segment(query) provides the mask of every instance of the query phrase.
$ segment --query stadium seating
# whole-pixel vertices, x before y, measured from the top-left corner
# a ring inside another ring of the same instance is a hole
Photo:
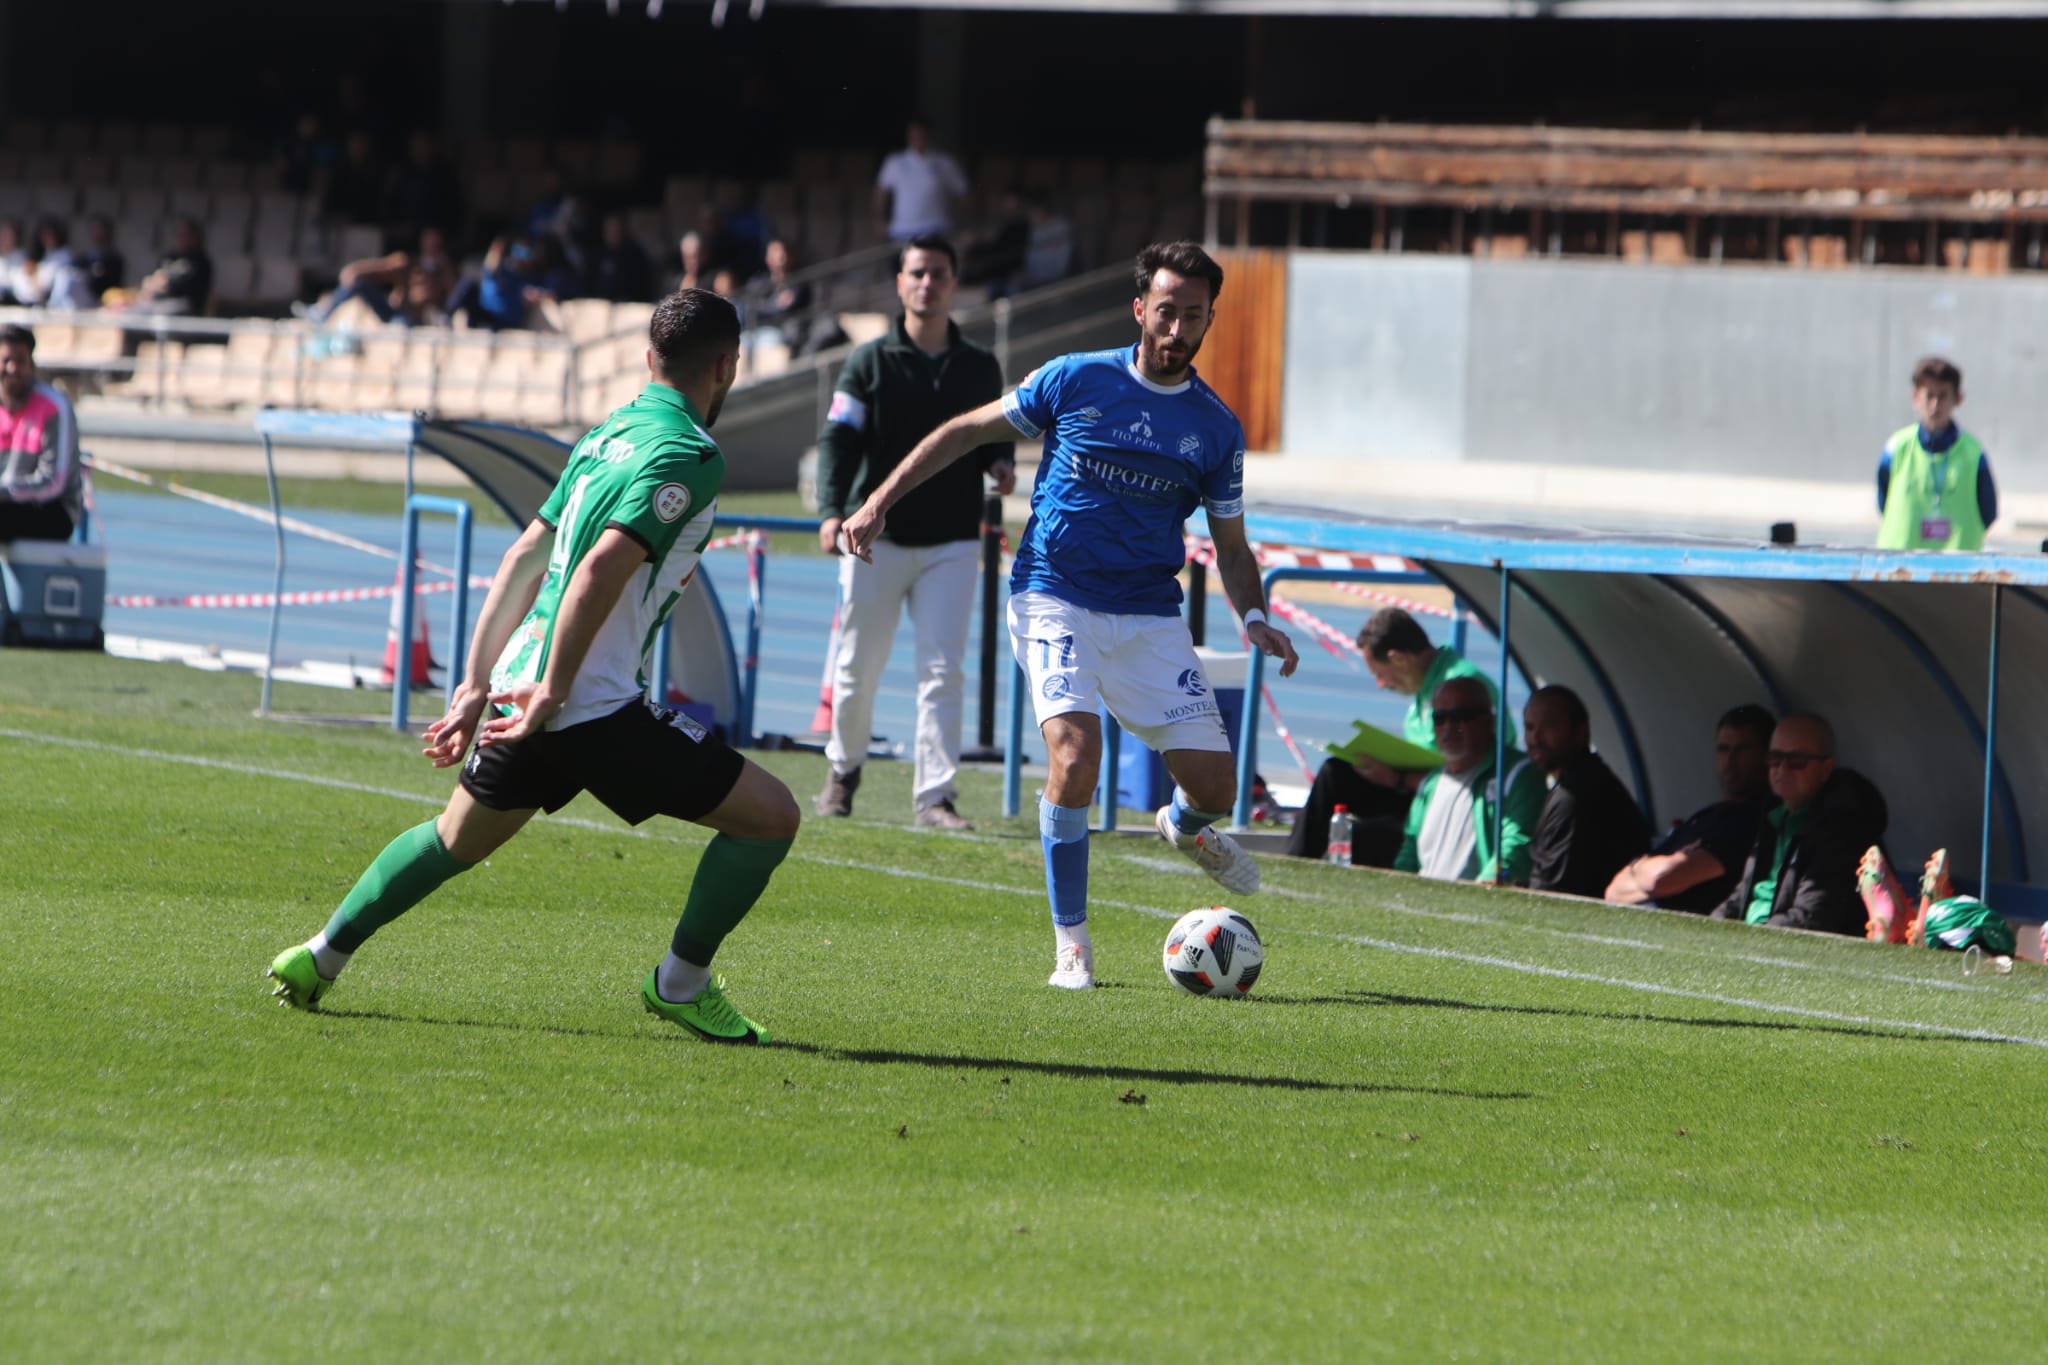
[[[326,334],[281,315],[331,282],[341,264],[384,249],[378,227],[322,221],[318,196],[281,189],[274,164],[232,156],[230,130],[214,126],[21,118],[0,127],[0,217],[61,219],[81,242],[94,214],[110,219],[132,283],[156,264],[176,216],[197,220],[215,269],[215,313],[238,321],[125,319],[112,314],[25,314],[39,328],[39,361],[109,400],[157,408],[220,411],[263,405],[415,409],[571,426],[632,397],[645,381],[645,330],[651,306],[573,298],[552,312],[561,335],[385,328],[358,303],[334,317]],[[871,206],[875,150],[796,148],[779,174],[748,182],[680,170],[643,183],[639,149],[625,144],[512,136],[486,139],[452,149],[471,214],[468,241],[493,224],[523,218],[552,166],[577,167],[577,189],[623,211],[629,233],[648,250],[664,283],[673,276],[677,241],[707,206],[728,210],[751,202],[815,272],[816,304],[857,341],[881,333],[894,306]],[[1199,231],[1198,168],[988,153],[968,164],[974,191],[962,217],[985,222],[1006,189],[1043,193],[1075,223],[1077,270],[1121,257],[1157,234]],[[774,377],[796,361],[788,345],[753,336],[743,359],[743,383]],[[967,289],[961,307],[985,304],[985,291]]]

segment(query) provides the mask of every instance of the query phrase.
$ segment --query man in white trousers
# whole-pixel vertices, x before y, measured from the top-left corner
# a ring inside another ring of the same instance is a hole
[[[992,353],[964,339],[949,313],[957,283],[957,255],[944,237],[921,236],[900,250],[896,284],[904,313],[887,334],[856,349],[843,367],[819,443],[820,549],[840,558],[841,621],[832,686],[832,723],[826,754],[832,768],[814,806],[821,816],[849,816],[871,738],[874,695],[905,607],[912,620],[918,687],[913,800],[918,825],[944,829],[972,828],[955,807],[964,696],[963,661],[975,595],[985,474],[1006,494],[1015,486],[1013,442],[990,442],[919,488],[896,508],[869,561],[842,553],[841,521],[879,486],[920,439],[951,418],[1001,397],[1004,378]]]

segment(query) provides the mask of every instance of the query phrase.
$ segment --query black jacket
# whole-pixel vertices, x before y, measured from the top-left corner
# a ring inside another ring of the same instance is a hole
[[[843,518],[857,510],[913,447],[945,421],[1000,397],[1005,384],[994,354],[962,338],[957,324],[949,323],[949,347],[941,356],[928,356],[912,343],[900,316],[888,334],[855,349],[839,376],[832,411],[820,436],[817,477],[822,518]],[[996,461],[1014,456],[1014,443],[996,442],[980,447],[941,470],[904,496],[888,513],[883,535],[900,546],[927,546],[979,538],[985,470]],[[846,400],[858,405],[859,426],[841,418],[857,414]]]
[[[1649,847],[1647,823],[1630,792],[1597,754],[1587,752],[1570,761],[1548,794],[1531,841],[1530,888],[1601,898],[1615,874]]]
[[[1857,886],[1857,868],[1864,851],[1880,842],[1888,824],[1887,804],[1875,785],[1854,770],[1838,767],[1817,795],[1803,827],[1794,838],[1773,898],[1769,925],[1860,936],[1867,921]],[[1736,887],[1713,913],[1715,918],[1743,920],[1759,875],[1767,874],[1777,855],[1778,827],[1767,818],[1759,824],[1757,835]]]

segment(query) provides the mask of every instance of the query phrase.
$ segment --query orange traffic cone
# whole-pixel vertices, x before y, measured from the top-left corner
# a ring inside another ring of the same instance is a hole
[[[426,615],[415,593],[413,606],[414,628],[409,654],[409,684],[413,687],[431,687],[430,670],[433,666]],[[382,665],[382,681],[388,685],[394,684],[397,677],[399,645],[398,632],[400,611],[398,594],[394,591],[387,629],[387,636]],[[402,586],[402,566],[394,576],[394,588]]]

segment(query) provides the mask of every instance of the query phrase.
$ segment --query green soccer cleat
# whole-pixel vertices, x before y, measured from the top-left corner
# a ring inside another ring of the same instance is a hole
[[[283,951],[271,964],[266,976],[280,983],[271,993],[281,1006],[310,1011],[317,1009],[319,1001],[336,982],[319,974],[312,951],[303,944]]]
[[[708,1042],[754,1044],[771,1041],[767,1031],[738,1012],[723,995],[724,977],[715,976],[705,984],[695,999],[686,1003],[674,1003],[661,999],[657,991],[655,971],[650,971],[641,989],[646,1010],[682,1026]]]

